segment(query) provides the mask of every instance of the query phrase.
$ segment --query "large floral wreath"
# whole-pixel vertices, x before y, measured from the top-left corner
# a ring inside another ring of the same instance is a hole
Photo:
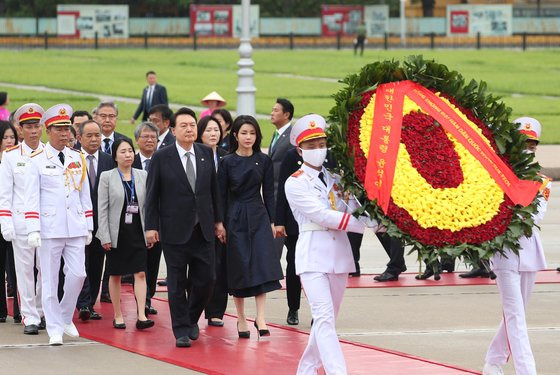
[[[401,64],[396,61],[378,62],[364,66],[360,73],[348,76],[342,82],[347,86],[335,95],[336,106],[330,112],[329,139],[342,176],[342,184],[364,203],[358,214],[366,211],[386,227],[389,235],[398,238],[418,252],[419,259],[437,267],[437,259],[442,256],[462,257],[467,263],[474,264],[508,248],[517,253],[519,236],[530,235],[533,225],[531,216],[536,210],[535,195],[539,184],[534,182],[540,166],[533,162],[533,156],[524,152],[526,139],[509,120],[511,109],[486,92],[486,84],[473,81],[467,84],[458,72],[448,70],[446,66],[415,56]],[[403,92],[399,102],[396,98],[399,90]],[[519,194],[507,189],[513,186]],[[394,154],[391,165],[391,146]]]

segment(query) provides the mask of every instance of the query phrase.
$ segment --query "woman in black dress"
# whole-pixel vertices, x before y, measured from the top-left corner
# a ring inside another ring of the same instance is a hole
[[[106,269],[109,276],[109,287],[114,313],[113,327],[119,329],[126,329],[120,303],[121,285],[121,275],[134,274],[134,290],[137,306],[137,316],[136,329],[143,329],[152,327],[155,323],[145,317],[146,283],[145,273],[147,257],[147,248],[144,233],[144,204],[146,189],[146,171],[132,168],[135,153],[133,146],[128,139],[117,139],[112,146],[112,155],[116,162],[117,168],[103,172],[100,176],[98,192],[98,230],[96,235],[107,252]]]
[[[279,281],[283,276],[279,259],[274,249],[273,239],[275,230],[273,220],[275,213],[273,171],[272,160],[260,150],[262,136],[257,120],[250,116],[239,116],[232,125],[230,140],[230,153],[222,159],[218,172],[221,192],[226,203],[227,259],[228,289],[233,296],[238,316],[238,330],[240,338],[248,338],[249,334],[244,309],[244,298],[254,296],[256,300],[257,314],[254,324],[260,336],[269,335],[265,319],[265,309],[266,293],[281,288]]]
[[[223,318],[227,305],[228,296],[227,289],[227,277],[225,245],[218,240],[215,240],[215,262],[216,280],[212,296],[205,309],[205,317],[208,321],[209,326],[221,327],[224,325]],[[197,125],[197,142],[208,146],[213,149],[214,163],[217,172],[220,160],[228,153],[220,147],[223,132],[218,119],[212,116],[206,116],[201,118]]]

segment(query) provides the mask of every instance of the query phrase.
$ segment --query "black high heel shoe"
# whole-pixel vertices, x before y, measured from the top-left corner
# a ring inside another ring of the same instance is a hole
[[[258,325],[257,324],[255,320],[254,322],[254,326],[257,330],[259,335],[259,337],[268,336],[270,336],[270,331],[267,329],[259,329]]]
[[[249,330],[245,331],[239,331],[239,322],[237,322],[237,326],[238,336],[239,338],[248,339],[250,338],[250,332]]]

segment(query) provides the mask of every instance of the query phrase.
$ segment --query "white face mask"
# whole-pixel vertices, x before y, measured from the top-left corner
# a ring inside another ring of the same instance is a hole
[[[301,149],[302,153],[302,157],[303,161],[312,166],[317,167],[321,167],[324,162],[326,158],[327,152],[327,148],[322,148],[318,149],[314,149],[310,150]]]

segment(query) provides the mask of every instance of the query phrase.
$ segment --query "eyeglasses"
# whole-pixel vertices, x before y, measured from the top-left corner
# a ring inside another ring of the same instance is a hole
[[[117,115],[113,114],[99,114],[98,116],[102,119],[104,120],[109,119],[113,120],[116,119]]]

